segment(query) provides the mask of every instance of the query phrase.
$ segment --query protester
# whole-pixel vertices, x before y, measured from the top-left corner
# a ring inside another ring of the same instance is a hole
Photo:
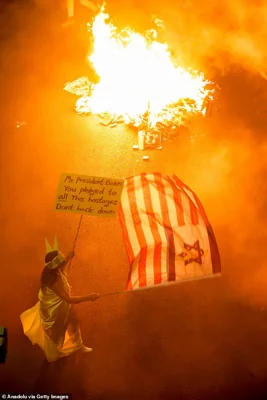
[[[67,266],[74,254],[72,251],[66,258],[59,252],[56,238],[53,250],[46,240],[47,252],[45,258],[45,265],[41,277],[41,286],[39,292],[39,302],[32,308],[22,313],[20,317],[25,335],[29,338],[33,345],[38,344],[42,349],[48,362],[56,361],[60,358],[67,356],[79,350],[81,353],[88,353],[93,350],[84,346],[73,304],[77,304],[88,301],[93,301],[99,298],[99,294],[93,294],[85,296],[72,296],[70,293],[70,287],[67,278]]]

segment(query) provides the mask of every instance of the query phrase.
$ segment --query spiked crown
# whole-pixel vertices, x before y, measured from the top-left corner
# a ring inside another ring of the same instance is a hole
[[[54,251],[57,251],[57,254],[53,260],[45,264],[47,268],[52,269],[50,270],[57,268],[65,262],[65,258],[64,256],[59,250],[57,239],[57,237],[55,236],[53,249],[50,245],[47,239],[45,239],[46,251],[46,255]]]

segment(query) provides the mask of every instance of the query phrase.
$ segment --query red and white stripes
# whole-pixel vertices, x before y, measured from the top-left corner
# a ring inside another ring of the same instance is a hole
[[[203,207],[195,194],[174,175],[169,176],[156,173],[150,174],[144,173],[126,179],[124,188],[122,192],[121,201],[119,209],[119,216],[129,261],[131,267],[127,286],[127,290],[163,283],[188,279],[219,273],[221,269],[220,258],[214,234],[208,221]]]

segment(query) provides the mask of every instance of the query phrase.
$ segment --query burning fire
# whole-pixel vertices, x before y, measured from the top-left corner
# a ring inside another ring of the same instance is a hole
[[[157,34],[155,30],[146,32],[144,36],[131,30],[118,31],[111,21],[108,14],[102,9],[89,27],[92,33],[94,46],[92,55],[88,58],[99,78],[99,82],[93,85],[85,78],[81,78],[76,81],[66,84],[65,89],[80,96],[76,104],[76,111],[80,114],[97,114],[108,113],[122,118],[125,123],[133,123],[138,127],[144,117],[147,114],[151,128],[158,122],[166,123],[175,119],[180,121],[183,115],[189,113],[205,113],[205,101],[212,96],[212,91],[206,88],[208,82],[204,78],[203,74],[193,71],[184,69],[174,64],[171,58],[171,54],[167,45],[157,41]]]

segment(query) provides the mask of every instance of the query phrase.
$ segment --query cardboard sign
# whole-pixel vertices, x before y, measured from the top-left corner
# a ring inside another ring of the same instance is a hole
[[[58,188],[56,200],[56,211],[60,211],[86,214],[91,216],[110,217],[116,217],[118,207],[124,183],[124,180],[104,177],[92,177],[83,175],[62,173]]]

